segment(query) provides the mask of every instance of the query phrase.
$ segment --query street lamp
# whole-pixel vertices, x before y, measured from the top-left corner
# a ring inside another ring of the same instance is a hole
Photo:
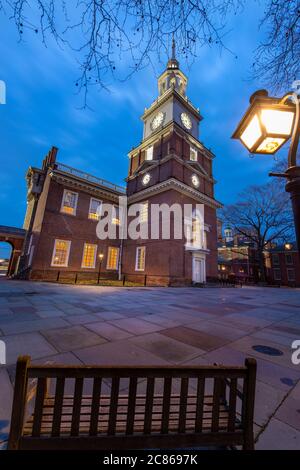
[[[297,166],[297,150],[299,142],[300,132],[300,105],[298,93],[289,92],[281,98],[269,97],[267,90],[259,90],[250,97],[250,105],[233,134],[232,138],[240,140],[250,153],[267,154],[271,155],[278,151],[290,138],[292,138],[289,150],[288,159],[288,165],[285,173],[270,173],[271,176],[283,177],[287,179],[286,187],[286,191],[290,193],[294,217],[295,229],[299,255],[300,257],[300,166]]]
[[[286,251],[287,250],[291,250],[292,248],[292,244],[290,243],[286,243],[285,246]]]
[[[98,285],[100,281],[101,271],[101,267],[104,256],[103,252],[102,254],[101,252],[98,256],[99,260],[99,264],[98,279]]]

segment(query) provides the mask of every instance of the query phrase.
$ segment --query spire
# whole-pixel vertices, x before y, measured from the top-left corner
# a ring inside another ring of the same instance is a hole
[[[175,46],[176,48],[175,43],[174,35],[173,33],[172,40],[172,60],[176,60],[175,55]]]
[[[179,63],[176,58],[175,56],[176,46],[174,36],[174,34],[173,33],[172,40],[172,53],[171,57],[168,62],[167,65],[167,69],[173,69],[171,70],[178,69],[179,69]]]

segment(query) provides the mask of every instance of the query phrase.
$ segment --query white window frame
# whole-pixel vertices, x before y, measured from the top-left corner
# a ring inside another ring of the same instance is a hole
[[[280,281],[282,280],[281,276],[281,272],[280,268],[273,268],[273,276],[275,281]],[[276,275],[276,272],[279,272],[279,276]]]
[[[98,213],[98,218],[95,218],[90,216],[91,212],[92,200],[96,201],[100,203],[100,208],[102,204],[102,200],[96,199],[98,198],[91,197],[90,200],[88,216],[89,220],[91,220],[98,221],[99,219],[99,215]]]
[[[293,268],[287,268],[287,280],[290,282],[294,282],[296,280],[295,269]],[[289,272],[292,272],[293,274],[293,278],[290,278]]]
[[[78,197],[78,193],[69,189],[64,189],[60,212],[64,214],[70,215],[72,216],[76,216],[77,211]],[[64,206],[65,196],[67,192],[70,192],[76,195],[75,202],[74,213],[65,212],[64,210]]]
[[[149,147],[148,147],[145,152],[145,159],[146,161],[150,161],[153,160],[153,152],[154,148],[153,145]],[[149,156],[149,151],[150,153],[150,159]]]
[[[292,266],[294,265],[293,261],[293,257],[291,253],[285,253],[285,264],[288,266]],[[288,262],[287,260],[289,256],[290,257],[290,261],[292,262]]]
[[[53,251],[52,255],[51,266],[54,267],[67,267],[69,262],[69,258],[71,245],[71,241],[69,240],[59,239],[55,239]],[[68,246],[66,258],[66,262],[63,264],[54,264],[54,260],[56,252],[56,247],[58,242],[67,242]]]
[[[192,161],[197,162],[198,160],[198,153],[196,148],[192,146],[190,146],[190,161]],[[196,158],[191,158],[192,156],[192,155]]]
[[[135,267],[135,271],[145,271],[146,252],[146,247],[144,246],[140,246],[136,248],[136,256]],[[138,267],[138,261],[139,257],[138,253],[141,251],[145,252],[144,253],[144,260],[143,267],[141,268]]]
[[[280,266],[280,258],[278,253],[272,253],[272,265],[275,266]],[[276,261],[276,262],[274,261],[275,259]]]
[[[140,205],[143,206],[143,207],[140,212],[140,223],[148,223],[149,217],[149,205],[148,201],[143,201],[145,202],[141,202]],[[142,214],[146,214],[145,220],[143,220],[142,215]],[[147,207],[147,209],[143,209],[146,207]]]
[[[81,268],[88,269],[95,269],[96,265],[97,250],[98,248],[97,244],[89,243],[90,242],[85,242],[83,246],[83,251],[82,255]],[[90,245],[95,247],[95,250],[93,264],[92,266],[85,266],[83,265],[84,259],[85,247],[88,245]]]
[[[120,253],[119,247],[111,246],[108,247],[107,256],[107,260],[106,269],[109,270],[114,271],[118,270],[119,261],[119,257]],[[111,249],[116,249],[117,251],[117,256],[116,267],[113,268],[109,267],[109,261],[110,257],[109,254]]]

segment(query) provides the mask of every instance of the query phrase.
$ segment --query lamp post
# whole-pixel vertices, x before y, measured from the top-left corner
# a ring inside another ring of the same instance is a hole
[[[98,279],[98,285],[100,281],[101,271],[101,267],[104,255],[105,254],[101,253],[98,256],[99,260],[99,264]]]
[[[250,97],[250,106],[242,118],[231,138],[239,139],[242,143],[251,153],[264,154],[275,154],[291,137],[291,142],[288,157],[288,164],[285,173],[269,173],[269,176],[283,177],[287,180],[285,188],[290,195],[293,211],[298,252],[300,257],[300,166],[297,166],[297,152],[300,134],[300,100],[297,93],[289,92],[281,98],[269,97],[267,90],[259,90]]]

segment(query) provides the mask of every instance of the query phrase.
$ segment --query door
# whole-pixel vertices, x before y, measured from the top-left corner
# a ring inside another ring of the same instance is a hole
[[[197,257],[194,257],[193,260],[193,274],[192,278],[193,282],[200,283],[204,283],[206,279],[205,266],[205,260],[201,258]]]

